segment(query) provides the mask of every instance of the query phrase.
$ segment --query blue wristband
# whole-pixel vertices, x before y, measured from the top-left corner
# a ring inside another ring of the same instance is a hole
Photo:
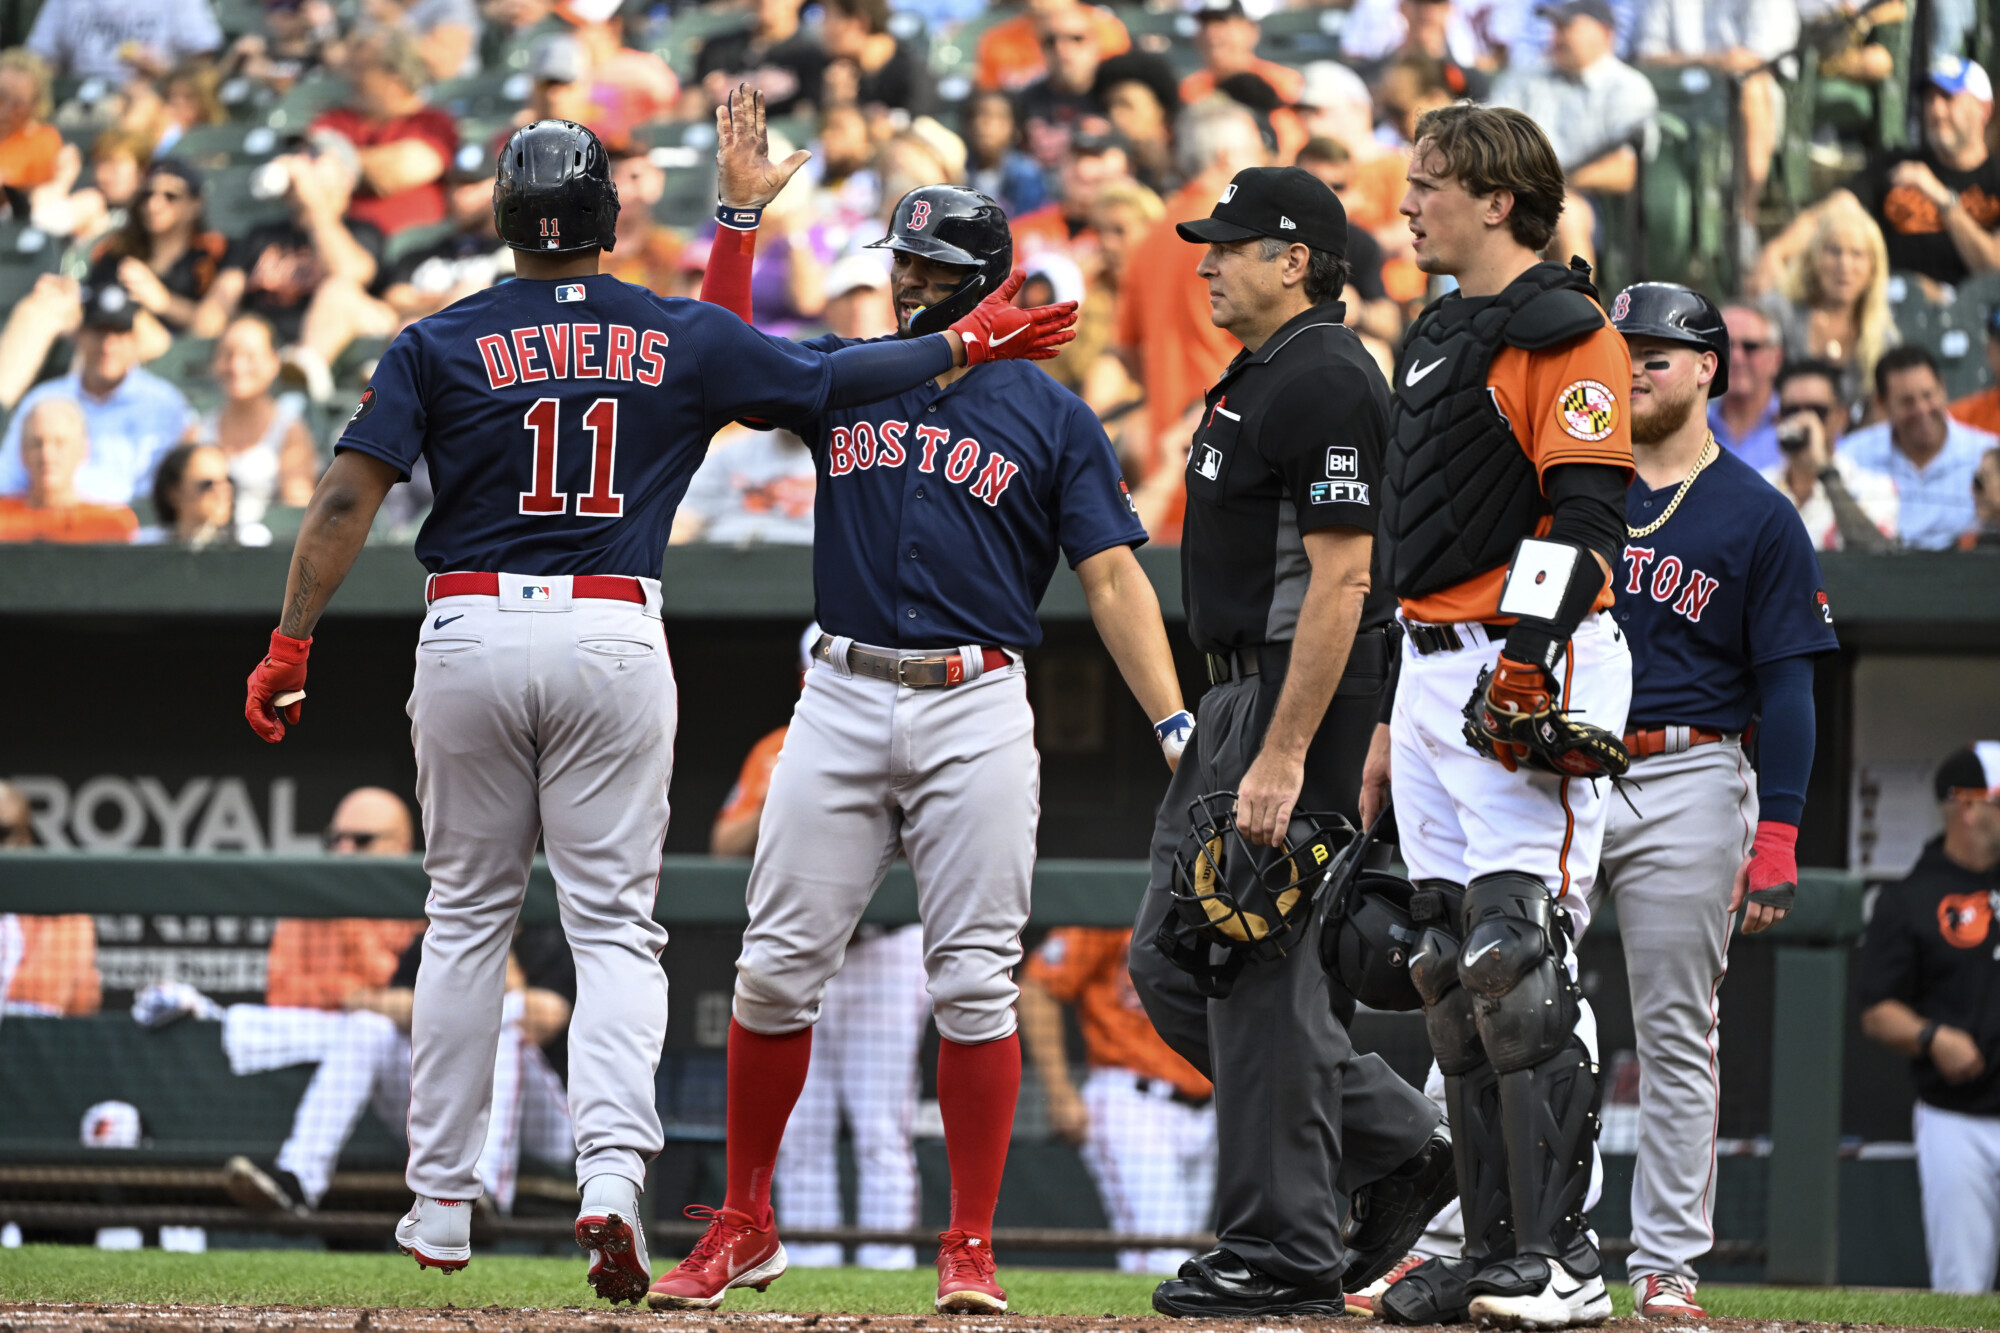
[[[741,231],[756,231],[760,225],[762,212],[762,208],[735,208],[719,202],[714,216],[719,226]]]
[[[1168,757],[1175,760],[1180,758],[1191,737],[1196,722],[1188,711],[1182,710],[1153,724],[1157,740]]]

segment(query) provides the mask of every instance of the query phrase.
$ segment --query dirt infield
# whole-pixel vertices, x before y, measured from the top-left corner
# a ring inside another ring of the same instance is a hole
[[[889,1333],[1338,1333],[1377,1327],[1354,1319],[1303,1321],[1218,1321],[1214,1326],[1191,1320],[1062,1316],[949,1317],[932,1315],[664,1314],[626,1307],[619,1310],[471,1308],[413,1309],[314,1308],[285,1306],[174,1306],[123,1304],[0,1304],[0,1333],[585,1333]],[[1931,1333],[1919,1326],[1708,1318],[1675,1326],[1689,1333],[1839,1333],[1859,1329],[1882,1333]],[[1662,1325],[1627,1316],[1604,1325],[1634,1333]],[[1448,1333],[1474,1333],[1468,1325]]]

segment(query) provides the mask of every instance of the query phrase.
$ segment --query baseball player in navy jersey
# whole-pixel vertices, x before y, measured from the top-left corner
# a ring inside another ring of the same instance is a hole
[[[667,938],[651,913],[665,834],[677,698],[660,617],[659,572],[674,510],[714,431],[740,415],[791,417],[881,398],[970,361],[1033,353],[1065,338],[1069,311],[969,308],[945,336],[826,353],[766,337],[714,306],[661,298],[598,272],[602,252],[614,244],[618,203],[601,143],[580,125],[540,120],[515,133],[502,148],[493,200],[498,234],[517,251],[516,280],[466,298],[404,331],[385,352],[316,490],[295,546],[279,628],[248,683],[247,720],[269,742],[299,721],[312,629],[353,562],[386,491],[425,458],[437,495],[415,549],[430,575],[409,706],[432,889],[413,1010],[409,1185],[419,1197],[395,1234],[421,1265],[455,1271],[470,1260],[469,1227],[502,1017],[507,951],[538,837],[546,848],[578,974],[569,1063],[582,1202],[575,1235],[592,1256],[588,1280],[605,1299],[638,1301],[651,1279],[635,1206],[646,1163],[663,1146],[653,1084],[667,1019],[666,979],[656,959]]]
[[[1721,313],[1704,296],[1676,284],[1642,283],[1618,293],[1609,313],[1630,347],[1633,452],[1638,474],[1627,494],[1627,531],[1615,584],[1614,616],[1633,647],[1633,696],[1624,743],[1632,758],[1632,807],[1612,802],[1593,899],[1614,902],[1627,963],[1641,1072],[1639,1150],[1631,1201],[1633,1251],[1626,1265],[1640,1315],[1700,1317],[1692,1262],[1711,1247],[1719,1093],[1717,1055],[1718,1004],[1733,911],[1745,906],[1744,930],[1758,932],[1782,918],[1793,903],[1797,876],[1794,849],[1814,748],[1813,658],[1838,647],[1815,554],[1789,500],[1710,435],[1705,405],[1727,388],[1731,345]],[[1743,739],[1754,723],[1758,731],[1754,769]]]
[[[816,460],[815,585],[821,636],[775,770],[749,884],[749,910],[729,1038],[727,1196],[695,1250],[651,1290],[654,1308],[715,1308],[731,1286],[767,1286],[787,1266],[768,1198],[785,1123],[805,1081],[822,994],[869,899],[900,849],[916,877],[928,986],[941,1039],[937,1082],[952,1184],[951,1220],[937,1256],[939,1312],[1004,1312],[1007,1297],[995,1281],[990,1232],[1019,1090],[1021,1059],[1013,1004],[1035,852],[1039,769],[1021,654],[1042,638],[1035,612],[1060,557],[1075,567],[1103,640],[1175,758],[1188,728],[1155,594],[1131,552],[1144,538],[1102,427],[1081,400],[1029,367],[1010,364],[935,379],[868,405],[766,413],[807,440]],[[955,186],[915,189],[898,203],[888,238],[901,333],[875,346],[917,342],[990,295],[1004,301],[1018,285],[1005,215],[989,198]],[[802,157],[774,167],[766,156],[761,97],[740,90],[718,113],[723,230],[713,250],[703,296],[745,305],[757,210],[774,198]],[[852,346],[832,335],[807,345],[820,351]]]

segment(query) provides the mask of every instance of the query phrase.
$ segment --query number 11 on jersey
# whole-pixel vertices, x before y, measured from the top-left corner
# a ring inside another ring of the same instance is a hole
[[[560,404],[557,398],[539,398],[523,416],[523,423],[532,440],[532,490],[519,494],[519,513],[526,515],[559,515],[568,512],[568,494],[555,490]],[[583,425],[592,437],[592,461],[589,491],[577,497],[576,513],[580,516],[616,518],[623,515],[623,495],[613,489],[617,433],[618,403],[615,398],[597,398],[583,414]]]

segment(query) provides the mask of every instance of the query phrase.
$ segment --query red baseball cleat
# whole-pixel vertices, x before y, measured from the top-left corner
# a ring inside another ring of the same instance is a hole
[[[1392,1285],[1425,1260],[1422,1255],[1410,1253],[1396,1263],[1389,1271],[1360,1291],[1345,1293],[1345,1310],[1348,1315],[1372,1319],[1378,1315],[1379,1298]]]
[[[721,1304],[729,1288],[750,1287],[761,1292],[786,1271],[787,1258],[774,1226],[760,1230],[748,1215],[729,1208],[714,1209],[696,1205],[684,1210],[690,1219],[709,1222],[708,1230],[687,1257],[651,1286],[646,1303],[655,1310],[714,1309]]]
[[[578,1244],[591,1254],[587,1280],[598,1296],[615,1304],[628,1302],[636,1304],[646,1296],[652,1279],[643,1232],[636,1218],[630,1218],[617,1211],[587,1211],[576,1220],[575,1235]]]
[[[1708,1314],[1695,1300],[1695,1283],[1676,1275],[1644,1275],[1634,1290],[1636,1313],[1645,1318],[1705,1318]]]
[[[938,1313],[1005,1313],[1008,1309],[1004,1290],[995,1282],[995,1262],[988,1239],[961,1230],[952,1230],[939,1235],[940,1248],[936,1263],[939,1276],[938,1292],[934,1307]]]

